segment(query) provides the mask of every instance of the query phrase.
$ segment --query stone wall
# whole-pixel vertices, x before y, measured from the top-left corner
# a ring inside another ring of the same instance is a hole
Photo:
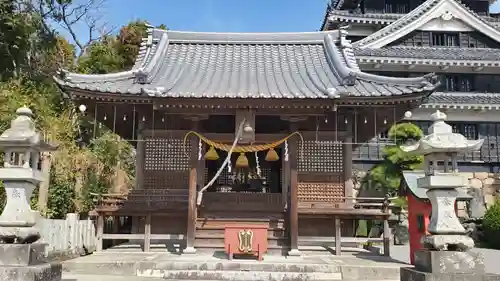
[[[482,190],[484,201],[487,206],[489,206],[495,202],[495,198],[500,198],[500,174],[480,172],[474,173],[461,173],[469,180],[470,188],[478,189]]]

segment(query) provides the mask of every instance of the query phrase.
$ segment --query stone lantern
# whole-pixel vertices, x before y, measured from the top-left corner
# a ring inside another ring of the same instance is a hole
[[[39,185],[44,179],[39,168],[40,152],[55,150],[55,147],[45,142],[35,128],[32,111],[26,107],[21,107],[16,111],[17,117],[11,121],[11,127],[0,135],[0,150],[4,152],[3,168],[0,168],[0,179],[3,183],[5,188],[7,200],[5,207],[0,217],[0,243],[9,244],[29,244],[37,241],[40,237],[38,230],[34,227],[36,223],[37,213],[33,212],[30,207],[30,199],[33,189]]]
[[[429,128],[428,133],[418,142],[401,146],[402,150],[408,153],[424,156],[425,176],[417,180],[418,188],[427,189],[427,195],[432,205],[432,213],[428,228],[429,234],[423,237],[421,241],[423,249],[415,252],[415,268],[401,268],[401,280],[488,280],[482,278],[489,275],[484,272],[483,256],[468,250],[474,247],[473,239],[468,237],[455,212],[455,203],[458,193],[457,189],[469,186],[467,179],[458,173],[457,158],[459,154],[479,150],[485,140],[467,140],[463,135],[452,132],[452,127],[445,122],[447,115],[439,110],[430,116],[434,122]]]

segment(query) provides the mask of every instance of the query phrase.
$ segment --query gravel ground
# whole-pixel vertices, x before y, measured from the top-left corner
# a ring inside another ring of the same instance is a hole
[[[500,250],[496,250],[480,248],[475,248],[473,251],[482,253],[484,256],[484,261],[487,272],[492,273],[500,274]],[[391,246],[391,256],[392,258],[402,262],[409,263],[410,258],[409,257],[409,248],[408,244],[403,246]]]

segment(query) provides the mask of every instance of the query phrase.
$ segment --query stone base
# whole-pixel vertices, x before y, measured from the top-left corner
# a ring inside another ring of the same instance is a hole
[[[47,263],[43,264],[29,266],[0,266],[0,280],[5,281],[62,281],[62,267],[61,263]]]
[[[45,252],[46,244],[0,244],[0,266],[22,266],[42,264],[46,261],[45,256]]]
[[[500,275],[495,274],[481,273],[478,272],[474,273],[432,273],[419,271],[415,269],[411,268],[401,268],[400,273],[400,280],[403,281],[411,280],[414,281],[500,281]]]
[[[482,254],[469,251],[465,252],[449,251],[439,251],[419,250],[415,252],[415,269],[421,272],[434,273],[485,273],[484,258]]]
[[[4,227],[0,227],[0,242],[11,244],[11,243],[26,244],[30,244],[35,242],[40,239],[40,235],[38,229],[34,227],[8,227],[2,226]],[[0,225],[2,225],[2,222],[0,222]],[[7,222],[3,222],[4,224]]]
[[[466,235],[453,235],[447,234],[449,235],[429,235],[422,237],[421,242],[424,248],[429,249],[433,249],[441,251],[445,250],[452,251],[466,251],[474,247],[474,243],[473,239]]]

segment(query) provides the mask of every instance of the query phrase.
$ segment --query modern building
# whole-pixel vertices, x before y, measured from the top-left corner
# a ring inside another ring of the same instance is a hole
[[[346,29],[358,64],[362,71],[375,74],[399,77],[409,77],[420,76],[425,73],[436,73],[440,78],[441,85],[433,95],[407,118],[426,130],[430,123],[429,117],[436,108],[447,113],[449,122],[459,132],[470,139],[482,138],[486,139],[481,151],[465,155],[462,160],[461,171],[498,173],[500,169],[500,15],[490,13],[489,8],[493,1],[481,0],[332,0],[328,6],[321,30]],[[357,149],[355,156],[355,165],[361,170],[366,170],[381,159],[383,146],[387,143],[387,131],[381,131],[375,139]]]

